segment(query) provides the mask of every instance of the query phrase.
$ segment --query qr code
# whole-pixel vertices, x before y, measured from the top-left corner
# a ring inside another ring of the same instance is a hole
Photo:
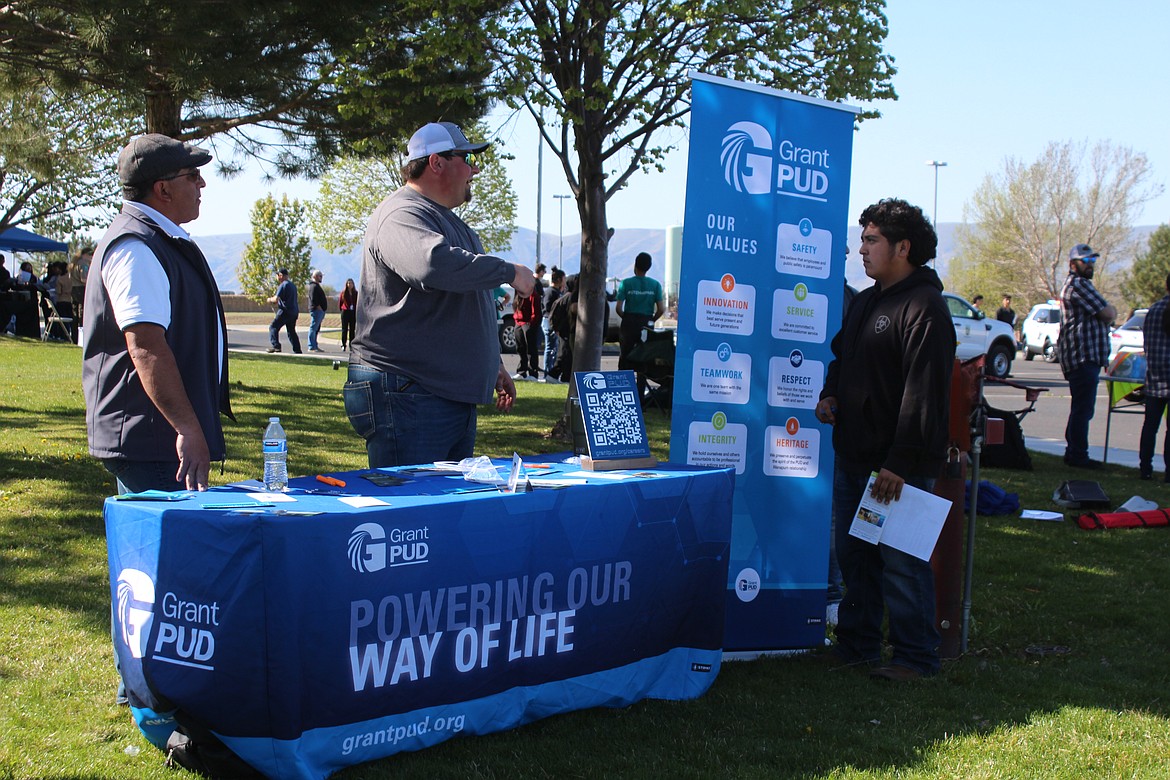
[[[618,392],[586,394],[586,408],[589,409],[590,425],[594,446],[637,445],[644,443],[644,437],[638,416],[639,402],[637,394],[632,390]]]

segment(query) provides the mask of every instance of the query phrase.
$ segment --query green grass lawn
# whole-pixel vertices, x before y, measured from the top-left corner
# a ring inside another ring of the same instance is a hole
[[[341,778],[558,778],[562,777],[825,778],[1159,778],[1170,776],[1170,657],[1170,529],[1082,532],[1072,522],[1048,523],[996,516],[978,519],[970,647],[966,657],[945,662],[940,677],[899,687],[834,667],[823,654],[726,664],[709,694],[691,703],[646,701],[622,710],[593,710],[557,716],[503,734],[456,739],[419,753],[406,754],[339,773]],[[114,483],[86,451],[78,349],[70,346],[0,338],[0,778],[174,778],[113,698],[116,683],[109,637],[109,599],[101,505]],[[229,424],[226,471],[214,484],[260,476],[260,437],[269,414],[280,414],[289,436],[291,474],[363,468],[365,450],[346,421],[340,396],[344,375],[325,360],[232,356],[233,403],[240,423]],[[478,452],[494,456],[562,451],[566,443],[543,438],[563,408],[566,387],[523,383],[515,413],[508,415],[482,410]],[[1034,454],[1035,472],[984,470],[982,476],[1020,495],[1024,508],[1052,509],[1051,492],[1063,479],[1093,477],[1118,504],[1136,493],[1170,507],[1170,486],[1138,481],[1135,471],[1114,465],[1092,475],[1066,473],[1057,458]],[[646,415],[656,455],[665,460],[669,431],[663,414]],[[1067,646],[1066,655],[1037,655],[1029,647]]]

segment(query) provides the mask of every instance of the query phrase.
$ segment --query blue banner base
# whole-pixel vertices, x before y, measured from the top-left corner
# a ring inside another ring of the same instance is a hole
[[[825,637],[826,588],[802,589],[761,589],[751,602],[742,602],[733,589],[727,592],[724,646],[727,652],[759,652],[816,648],[823,646]]]
[[[216,734],[234,752],[269,777],[311,779],[323,778],[344,767],[384,758],[400,752],[424,749],[460,735],[481,735],[510,729],[554,714],[594,707],[624,707],[644,698],[683,700],[700,697],[713,683],[721,667],[722,650],[677,649],[615,669],[535,686],[519,687],[480,699],[421,709],[377,719],[305,732],[299,739],[240,738]]]

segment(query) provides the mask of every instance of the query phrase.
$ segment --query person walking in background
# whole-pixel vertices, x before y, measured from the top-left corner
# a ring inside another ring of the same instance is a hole
[[[353,278],[347,278],[345,285],[338,298],[341,321],[341,346],[343,350],[352,342],[356,319],[357,291]]]
[[[313,270],[310,275],[311,280],[308,286],[308,301],[311,320],[308,339],[308,348],[310,352],[323,352],[319,347],[318,337],[328,306],[328,300],[321,285],[323,277],[323,272],[319,270]]]
[[[562,294],[565,277],[564,271],[554,266],[550,276],[550,284],[544,288],[542,300],[542,313],[541,326],[545,344],[544,351],[544,377],[543,381],[557,383],[561,381],[554,375],[553,370],[558,354],[559,337],[552,326],[550,316],[553,306]]]
[[[976,294],[972,299],[972,305],[977,311],[982,312],[982,305],[984,298],[984,296],[980,294]]]
[[[517,389],[501,360],[494,290],[509,282],[519,296],[531,296],[536,282],[532,269],[486,254],[478,235],[453,210],[472,199],[474,178],[480,171],[477,155],[490,145],[471,142],[456,124],[444,122],[425,124],[409,138],[403,176],[406,183],[383,200],[371,216],[364,239],[358,293],[361,300],[343,393],[346,413],[356,433],[365,440],[370,468],[463,459],[474,454],[478,404],[490,403],[496,393],[496,409],[506,412],[512,408]]]
[[[900,500],[904,484],[930,492],[946,458],[950,386],[955,350],[954,328],[936,271],[924,265],[937,254],[937,236],[920,209],[902,200],[886,199],[868,207],[861,215],[861,255],[866,273],[876,284],[858,293],[847,311],[844,324],[831,343],[833,355],[815,412],[817,419],[833,426],[833,443],[836,454],[833,495],[837,555],[846,588],[838,612],[836,652],[848,663],[870,665],[872,676],[898,682],[938,673],[940,639],[935,623],[934,577],[930,563],[885,544],[872,544],[849,534],[851,522],[873,473],[872,497],[884,503]],[[887,611],[892,659],[882,666],[882,613]]]
[[[629,352],[643,340],[643,330],[653,324],[664,313],[664,301],[661,285],[647,274],[652,264],[652,257],[643,251],[636,256],[634,266],[634,275],[622,281],[618,288],[616,300],[616,312],[620,319],[619,343],[620,351],[618,369],[632,369],[629,359]],[[644,395],[646,387],[646,379],[639,373],[637,379],[639,392]]]
[[[277,306],[274,318],[269,328],[270,344],[267,353],[281,353],[279,338],[280,329],[284,327],[294,354],[302,354],[301,344],[295,328],[299,314],[297,289],[289,277],[287,268],[280,268],[277,272],[278,287],[276,293],[267,299],[267,303]]]
[[[1143,323],[1143,347],[1146,363],[1144,418],[1139,447],[1139,475],[1142,480],[1150,480],[1153,475],[1152,465],[1157,434],[1170,399],[1170,297],[1170,274],[1165,281],[1166,294],[1149,308]],[[1170,424],[1168,424],[1163,444],[1163,482],[1170,482]]]
[[[1092,280],[1099,255],[1086,244],[1078,244],[1070,250],[1069,260],[1070,270],[1061,292],[1062,319],[1058,337],[1062,373],[1068,382],[1071,399],[1069,415],[1065,431],[1066,447],[1063,462],[1074,468],[1100,468],[1101,462],[1089,458],[1088,437],[1090,422],[1094,415],[1100,370],[1108,365],[1109,345],[1109,325],[1116,317],[1116,309],[1105,300],[1094,287]]]

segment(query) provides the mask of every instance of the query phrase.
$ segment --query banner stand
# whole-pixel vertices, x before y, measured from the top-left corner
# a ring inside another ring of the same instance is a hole
[[[743,658],[824,645],[826,630],[829,538],[834,462],[831,427],[815,418],[815,409],[832,355],[830,344],[842,317],[855,107],[693,72],[688,170],[678,297],[678,323],[670,450],[672,462],[736,468],[724,649]]]

